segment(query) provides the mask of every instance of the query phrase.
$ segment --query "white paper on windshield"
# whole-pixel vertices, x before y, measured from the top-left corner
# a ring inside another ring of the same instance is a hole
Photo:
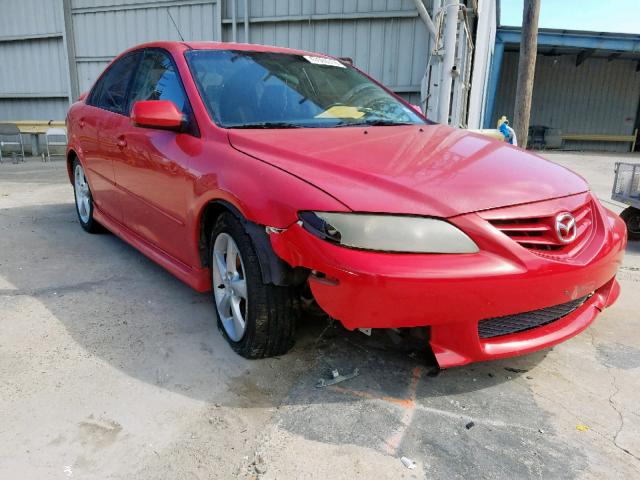
[[[331,58],[323,57],[316,56],[304,55],[304,58],[311,63],[320,65],[331,66],[342,68],[347,68],[342,63],[337,60]]]

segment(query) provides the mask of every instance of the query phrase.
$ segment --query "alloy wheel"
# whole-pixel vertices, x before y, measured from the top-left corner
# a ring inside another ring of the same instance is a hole
[[[223,232],[216,237],[213,247],[212,258],[212,276],[214,296],[218,313],[222,324],[227,334],[232,341],[237,342],[245,335],[248,303],[247,284],[243,260],[236,243],[230,235]]]
[[[83,223],[89,223],[91,212],[90,208],[91,200],[90,191],[82,166],[78,163],[75,168],[74,177],[75,195],[76,203],[79,215]]]

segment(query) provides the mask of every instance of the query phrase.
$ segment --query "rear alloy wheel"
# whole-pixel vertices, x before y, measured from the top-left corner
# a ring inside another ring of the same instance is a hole
[[[263,283],[260,266],[252,241],[237,218],[229,213],[223,213],[217,220],[212,230],[211,238],[210,259],[213,294],[219,329],[234,350],[243,357],[253,359],[280,355],[287,352],[293,344],[295,325],[298,310],[292,288]]]
[[[627,226],[628,238],[632,240],[640,240],[640,209],[633,207],[628,207],[619,215],[623,220]]]
[[[82,166],[77,158],[73,161],[74,188],[75,204],[78,218],[83,229],[91,234],[100,231],[100,227],[93,217],[93,202],[91,192]]]

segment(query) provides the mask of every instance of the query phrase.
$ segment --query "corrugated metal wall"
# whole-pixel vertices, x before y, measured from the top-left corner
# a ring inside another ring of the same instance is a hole
[[[62,0],[0,0],[0,79],[0,120],[37,119],[63,119],[68,105],[68,77],[63,34]]]
[[[245,4],[247,7],[248,42],[268,44],[323,52],[338,56],[352,57],[357,65],[412,101],[417,101],[429,45],[426,29],[419,19],[412,0],[249,0],[222,0],[220,20],[214,0],[154,1],[143,0],[109,3],[99,0],[72,0],[72,12],[79,84],[80,90],[86,90],[111,58],[129,46],[155,39],[179,39],[178,34],[167,12],[168,8],[185,40],[220,40],[218,29],[222,28],[222,41],[234,40],[245,43]]]
[[[413,0],[248,0],[248,16],[249,42],[282,46],[326,53],[337,56],[351,57],[356,65],[414,103],[419,103],[421,79],[424,73],[429,46],[429,38],[426,28],[419,18]],[[236,40],[245,42],[244,0],[223,0],[223,41],[233,41],[233,6],[236,6]]]
[[[185,40],[214,40],[216,17],[214,0],[175,0],[171,1],[127,0],[108,1],[104,0],[71,0],[71,11],[79,90],[84,91],[88,89],[111,59],[123,50],[140,43],[156,40],[180,40],[178,31],[171,21],[172,17]]]
[[[618,59],[609,61],[605,58],[589,58],[576,68],[576,55],[548,56],[538,55],[536,67],[531,116],[531,125],[542,125],[560,129],[565,133],[629,135],[633,133],[640,95],[640,72],[636,72],[636,61]],[[518,52],[505,52],[496,102],[496,116],[505,115],[512,119],[513,113],[517,76]],[[571,142],[565,142],[565,149],[612,151],[629,152],[629,143],[597,142]]]
[[[111,59],[126,48],[147,41],[180,39],[171,17],[186,40],[217,40],[232,41],[235,36],[239,42],[245,42],[245,3],[248,7],[247,21],[249,42],[291,47],[351,57],[357,65],[414,103],[419,103],[420,81],[424,72],[429,46],[429,36],[411,0],[219,0],[185,0],[0,0],[0,57],[2,64],[0,71],[0,119],[63,119],[68,105],[69,81],[82,92],[88,89]],[[69,23],[65,29],[62,1],[67,2]],[[75,59],[69,70],[65,39]]]

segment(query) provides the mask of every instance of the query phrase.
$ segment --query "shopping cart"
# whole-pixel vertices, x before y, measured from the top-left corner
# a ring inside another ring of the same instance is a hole
[[[615,169],[615,176],[612,194],[612,199],[625,204],[629,206],[620,215],[627,225],[629,239],[636,240],[640,240],[640,163],[616,162]]]

